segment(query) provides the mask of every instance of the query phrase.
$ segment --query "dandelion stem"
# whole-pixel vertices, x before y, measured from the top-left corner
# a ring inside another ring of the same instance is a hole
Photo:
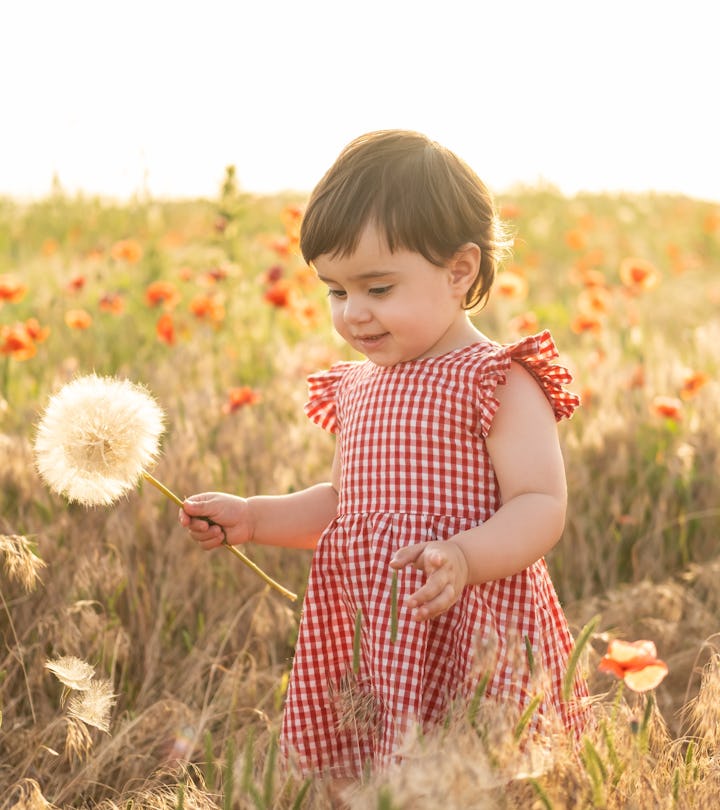
[[[269,585],[291,601],[297,601],[297,595],[283,586],[268,575],[256,564],[242,552],[234,546],[230,546],[225,539],[223,542],[224,547],[234,554],[247,566],[257,574]],[[178,506],[182,508],[183,504],[182,500],[147,471],[143,470],[142,474],[144,478]]]

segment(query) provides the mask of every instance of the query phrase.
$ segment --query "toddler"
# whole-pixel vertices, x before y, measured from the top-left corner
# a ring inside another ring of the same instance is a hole
[[[585,686],[577,678],[572,701],[563,701],[562,686],[572,639],[543,559],[563,533],[567,487],[555,421],[571,415],[579,400],[563,387],[570,381],[547,331],[503,346],[480,332],[468,315],[487,299],[503,244],[491,195],[472,169],[453,153],[418,133],[394,130],[369,133],[349,143],[312,193],[301,226],[301,253],[327,287],[334,329],[366,360],[340,363],[309,378],[308,418],[337,436],[331,479],[294,494],[245,498],[207,492],[187,499],[179,519],[203,548],[246,542],[315,549],[281,728],[282,748],[306,773],[322,773],[336,779],[359,778],[368,769],[392,762],[407,732],[441,725],[453,707],[469,700],[482,681],[488,698],[520,714],[536,696],[537,672],[544,675],[543,697],[530,726],[537,731],[558,720],[574,736],[583,729]],[[391,598],[396,574],[397,616]]]

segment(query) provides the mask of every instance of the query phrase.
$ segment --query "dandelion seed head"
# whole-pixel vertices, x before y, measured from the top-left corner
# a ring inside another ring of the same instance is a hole
[[[89,689],[95,672],[94,667],[81,659],[74,656],[63,656],[56,659],[47,661],[44,666],[53,673],[64,685],[74,690],[84,691]]]
[[[108,734],[110,729],[109,722],[111,710],[115,703],[115,698],[110,681],[100,680],[93,680],[85,691],[73,696],[68,703],[68,716],[81,721],[87,725],[95,727]]]
[[[160,437],[163,431],[164,412],[144,388],[131,381],[93,375],[76,378],[52,397],[38,425],[34,448],[37,468],[42,478],[51,489],[71,500],[87,505],[108,505],[135,486],[144,469],[157,458]]]

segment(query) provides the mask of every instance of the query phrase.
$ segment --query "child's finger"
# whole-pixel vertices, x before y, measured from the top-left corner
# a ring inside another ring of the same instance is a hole
[[[410,564],[414,564],[420,556],[425,548],[428,544],[424,541],[423,543],[411,544],[403,547],[397,550],[390,561],[389,565],[393,568],[398,569]]]

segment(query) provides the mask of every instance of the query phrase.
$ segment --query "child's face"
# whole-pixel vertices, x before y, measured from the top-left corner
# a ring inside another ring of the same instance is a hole
[[[398,363],[447,353],[476,339],[462,306],[468,284],[452,270],[450,264],[446,268],[433,265],[420,254],[406,250],[390,251],[385,240],[373,225],[365,228],[354,254],[339,258],[324,253],[313,262],[321,280],[328,286],[333,323],[336,330],[352,347],[380,366],[392,366]]]

